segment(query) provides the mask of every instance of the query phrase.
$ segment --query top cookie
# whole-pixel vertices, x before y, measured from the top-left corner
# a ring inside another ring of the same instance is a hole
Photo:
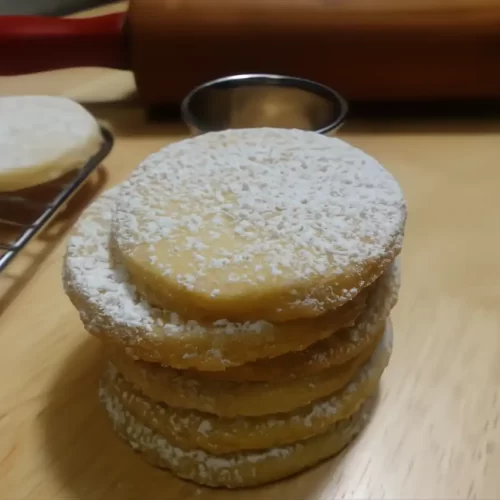
[[[175,310],[190,318],[285,321],[318,316],[343,305],[380,276],[400,251],[406,217],[406,205],[398,183],[376,160],[341,140],[299,130],[262,128],[232,130],[207,134],[172,144],[147,158],[121,186],[112,226],[113,256],[124,264],[137,288],[152,304]]]
[[[0,97],[0,191],[13,191],[48,182],[75,168],[79,167],[97,152],[102,142],[102,137],[99,125],[93,116],[77,103],[67,98],[43,96]]]

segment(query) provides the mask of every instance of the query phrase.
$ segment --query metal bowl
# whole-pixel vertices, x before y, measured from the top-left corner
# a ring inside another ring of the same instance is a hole
[[[348,109],[347,101],[335,91],[321,84],[305,79],[279,75],[257,74],[243,74],[221,78],[207,82],[193,89],[182,102],[181,109],[183,119],[193,134],[197,134],[228,129],[266,127],[292,128],[315,131],[319,133],[327,133],[339,128],[345,119]]]

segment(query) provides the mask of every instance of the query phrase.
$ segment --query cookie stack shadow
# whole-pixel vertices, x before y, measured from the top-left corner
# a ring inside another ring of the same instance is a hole
[[[397,302],[400,283],[397,257],[401,249],[407,208],[397,182],[374,159],[341,141],[306,132],[271,129],[256,129],[209,134],[170,145],[144,161],[123,184],[105,193],[83,213],[68,241],[63,274],[64,287],[88,332],[100,338],[110,363],[101,379],[99,395],[117,433],[149,462],[202,485],[232,488],[255,486],[278,480],[308,468],[341,451],[365,426],[373,409],[373,396],[392,353],[392,327],[389,314]]]

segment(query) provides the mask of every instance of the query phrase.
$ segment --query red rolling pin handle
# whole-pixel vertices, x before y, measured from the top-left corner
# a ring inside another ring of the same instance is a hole
[[[38,16],[0,16],[0,75],[15,75],[74,67],[92,66],[118,68],[126,68],[126,55],[125,38],[122,32],[124,17],[123,13],[80,19],[59,18]]]

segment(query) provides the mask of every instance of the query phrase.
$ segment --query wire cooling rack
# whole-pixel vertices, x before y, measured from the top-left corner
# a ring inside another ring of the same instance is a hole
[[[32,238],[45,228],[53,218],[77,192],[110,152],[113,146],[113,136],[107,129],[101,128],[103,143],[99,151],[87,161],[83,167],[77,170],[75,174],[71,176],[67,182],[63,183],[50,199],[41,201],[26,194],[12,193],[0,193],[0,224],[12,230],[14,234],[7,243],[0,242],[0,272],[4,270],[12,260],[27,244]],[[30,220],[29,216],[24,220],[19,220],[13,215],[19,213],[21,208],[35,214]]]

